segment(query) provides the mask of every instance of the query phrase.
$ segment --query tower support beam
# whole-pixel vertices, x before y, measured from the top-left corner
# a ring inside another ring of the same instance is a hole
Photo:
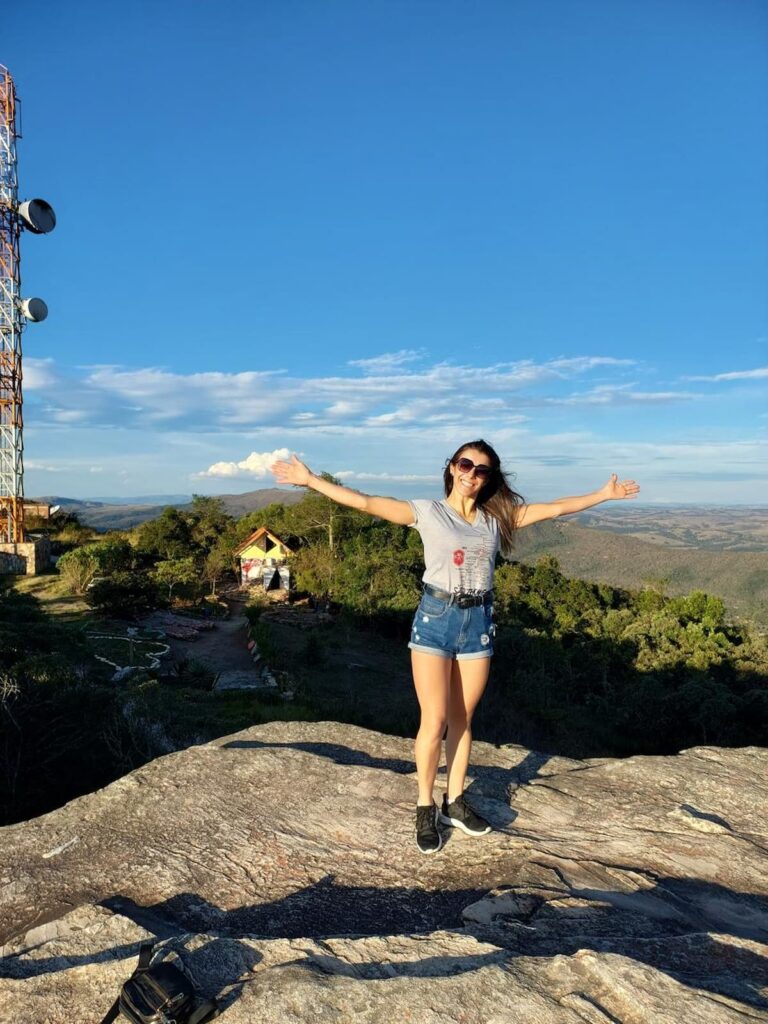
[[[24,542],[22,367],[22,329],[20,265],[20,241],[21,225],[18,215],[18,190],[16,142],[18,136],[16,124],[17,100],[12,77],[7,69],[0,65],[0,543],[18,544]]]

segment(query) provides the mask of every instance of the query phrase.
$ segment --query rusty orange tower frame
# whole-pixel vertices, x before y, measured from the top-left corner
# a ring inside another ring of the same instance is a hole
[[[19,203],[16,152],[18,103],[13,79],[8,69],[0,64],[0,544],[12,545],[24,543],[22,370],[22,331],[26,321],[45,320],[48,306],[39,298],[22,299],[20,289],[20,238],[23,228],[37,234],[49,233],[56,225],[54,210],[42,199],[33,199]]]
[[[22,374],[21,334],[23,325],[20,304],[20,242],[21,224],[17,213],[16,124],[17,102],[13,80],[8,70],[0,66],[0,542],[19,543],[24,540]]]

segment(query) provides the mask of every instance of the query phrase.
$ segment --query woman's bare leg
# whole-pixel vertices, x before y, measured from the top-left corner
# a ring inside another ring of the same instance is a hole
[[[471,723],[474,712],[486,686],[490,667],[490,657],[452,662],[447,717],[446,751],[448,800],[452,801],[463,793],[471,749],[472,738]]]
[[[412,650],[412,668],[415,688],[421,711],[421,721],[415,744],[415,755],[419,793],[417,803],[422,806],[430,805],[433,801],[433,790],[440,758],[441,746],[447,722],[452,660],[447,658]]]

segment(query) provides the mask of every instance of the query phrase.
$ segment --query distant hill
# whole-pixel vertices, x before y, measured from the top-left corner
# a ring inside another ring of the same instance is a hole
[[[607,529],[657,544],[678,548],[692,548],[725,551],[768,551],[768,506],[647,505],[632,501],[601,505],[579,514],[575,521],[584,525]]]
[[[67,511],[76,514],[82,522],[100,531],[128,529],[159,516],[164,508],[170,506],[182,509],[191,507],[191,497],[183,494],[180,501],[168,500],[147,501],[140,498],[126,499],[122,502],[113,504],[94,500],[82,500],[58,496],[46,496],[30,500],[46,502],[51,505],[59,505]],[[239,494],[217,495],[222,501],[227,512],[237,518],[276,502],[291,504],[301,500],[303,492],[298,490],[284,490],[276,488],[267,488]],[[164,496],[155,496],[161,500]]]
[[[578,522],[564,520],[533,525],[517,535],[515,558],[530,564],[546,553],[557,558],[565,575],[628,589],[640,588],[650,580],[667,580],[666,593],[677,596],[698,588],[723,599],[730,613],[740,619],[751,619],[762,626],[768,626],[768,551],[728,551],[673,547],[647,541],[622,533],[582,525]]]

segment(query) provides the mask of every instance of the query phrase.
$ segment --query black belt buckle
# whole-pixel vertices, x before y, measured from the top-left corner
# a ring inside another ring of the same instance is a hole
[[[464,609],[475,606],[479,603],[477,597],[466,595],[459,595],[455,602],[459,608]]]

